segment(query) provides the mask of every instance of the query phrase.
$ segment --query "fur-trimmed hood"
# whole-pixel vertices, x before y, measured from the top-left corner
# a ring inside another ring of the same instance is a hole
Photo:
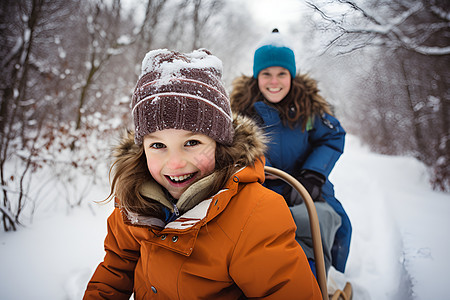
[[[229,146],[222,145],[229,156],[234,163],[236,170],[249,166],[253,166],[257,160],[262,160],[266,147],[266,138],[263,132],[254,121],[247,117],[241,115],[233,114],[233,121],[234,134],[233,143]],[[211,194],[211,190],[210,186],[217,180],[221,173],[216,170],[211,174],[201,179],[190,186],[181,196],[175,204],[169,198],[167,193],[146,171],[146,178],[139,187],[139,191],[141,195],[150,201],[156,201],[163,205],[173,213],[181,215],[191,209]],[[134,134],[129,131],[122,139],[119,145],[115,148],[114,155],[116,158],[115,169],[120,170],[130,161],[126,158],[139,156],[143,154],[142,145],[136,145],[134,141]],[[131,211],[118,203],[124,213],[128,223],[139,225],[164,227],[164,221],[157,218],[147,216]]]

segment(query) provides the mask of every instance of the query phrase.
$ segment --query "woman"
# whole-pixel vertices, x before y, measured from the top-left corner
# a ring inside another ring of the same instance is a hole
[[[337,119],[333,117],[328,103],[319,95],[316,82],[306,75],[296,75],[295,54],[287,44],[283,36],[275,29],[269,36],[261,42],[254,55],[253,76],[241,76],[233,81],[233,90],[230,97],[232,110],[250,116],[260,124],[270,139],[268,152],[266,156],[266,165],[286,171],[300,181],[308,191],[315,202],[321,228],[326,270],[332,265],[339,271],[344,272],[349,250],[351,234],[351,225],[348,217],[339,201],[335,198],[333,186],[327,178],[344,149],[345,132]],[[299,194],[284,182],[272,177],[268,177],[264,185],[284,196],[297,225],[296,239],[302,246],[310,262],[311,268],[315,272],[315,266],[307,212]]]

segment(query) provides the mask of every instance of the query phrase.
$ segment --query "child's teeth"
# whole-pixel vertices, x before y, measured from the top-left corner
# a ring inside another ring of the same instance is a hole
[[[187,175],[179,176],[169,176],[171,180],[176,181],[182,181],[190,177],[192,175],[190,174],[185,174]]]

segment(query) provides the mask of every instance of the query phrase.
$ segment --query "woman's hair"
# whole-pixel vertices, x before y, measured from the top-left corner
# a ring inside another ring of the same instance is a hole
[[[111,183],[110,193],[104,201],[109,201],[115,197],[120,206],[131,212],[147,216],[156,217],[164,220],[165,216],[161,204],[143,197],[140,193],[140,188],[142,184],[152,178],[147,166],[147,163],[143,145],[136,145],[132,137],[134,133],[128,132],[129,138],[117,147],[114,154],[115,158],[114,162],[111,167],[109,175]],[[234,172],[246,163],[236,159],[236,151],[230,151],[231,147],[218,143],[217,142],[215,156],[215,171],[217,180],[215,180],[208,196],[211,196],[218,192],[223,187]]]
[[[298,75],[291,80],[291,86],[290,90],[284,99],[280,102],[276,104],[271,103],[265,99],[258,86],[258,79],[244,75],[233,81],[233,90],[230,96],[232,110],[237,113],[240,113],[251,116],[255,114],[253,107],[254,103],[261,100],[265,100],[267,104],[273,106],[279,111],[281,119],[285,125],[287,124],[292,128],[300,122],[303,130],[305,130],[308,120],[317,114],[320,115],[324,113],[331,114],[330,106],[318,92],[317,82],[306,75]]]
[[[254,77],[242,75],[242,76],[235,79],[232,83],[233,89],[230,95],[231,108],[234,113],[242,114],[248,116],[253,116],[254,114],[253,104],[259,100],[264,98],[258,86],[258,81]]]

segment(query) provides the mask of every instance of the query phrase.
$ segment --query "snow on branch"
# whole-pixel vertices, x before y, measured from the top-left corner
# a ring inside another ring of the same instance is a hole
[[[366,21],[364,25],[353,25],[345,24],[345,18],[348,14],[334,15],[325,12],[324,7],[320,7],[309,0],[306,4],[321,15],[322,19],[334,26],[335,30],[339,32],[337,36],[331,39],[326,46],[327,51],[330,47],[335,46],[345,47],[344,53],[348,53],[365,46],[361,43],[357,46],[353,46],[346,40],[348,35],[358,36],[361,38],[366,36],[365,42],[366,46],[377,45],[388,45],[395,48],[404,48],[425,55],[438,56],[450,54],[450,46],[430,46],[423,44],[434,35],[450,26],[449,22],[444,22],[437,20],[427,23],[423,23],[423,21],[416,21],[412,18],[426,10],[423,3],[419,2],[412,5],[404,10],[383,21],[372,13],[370,13],[354,2],[349,0],[335,0],[340,4],[345,6],[352,11],[358,13]],[[433,4],[429,9],[441,19],[448,20],[450,16],[449,14]],[[383,41],[380,43],[372,43],[374,36],[378,36]],[[358,16],[354,15],[354,20]]]
[[[443,9],[439,7],[434,4],[435,1],[433,1],[431,7],[430,6],[431,11],[444,20],[449,21],[450,21],[450,12],[448,12]]]

